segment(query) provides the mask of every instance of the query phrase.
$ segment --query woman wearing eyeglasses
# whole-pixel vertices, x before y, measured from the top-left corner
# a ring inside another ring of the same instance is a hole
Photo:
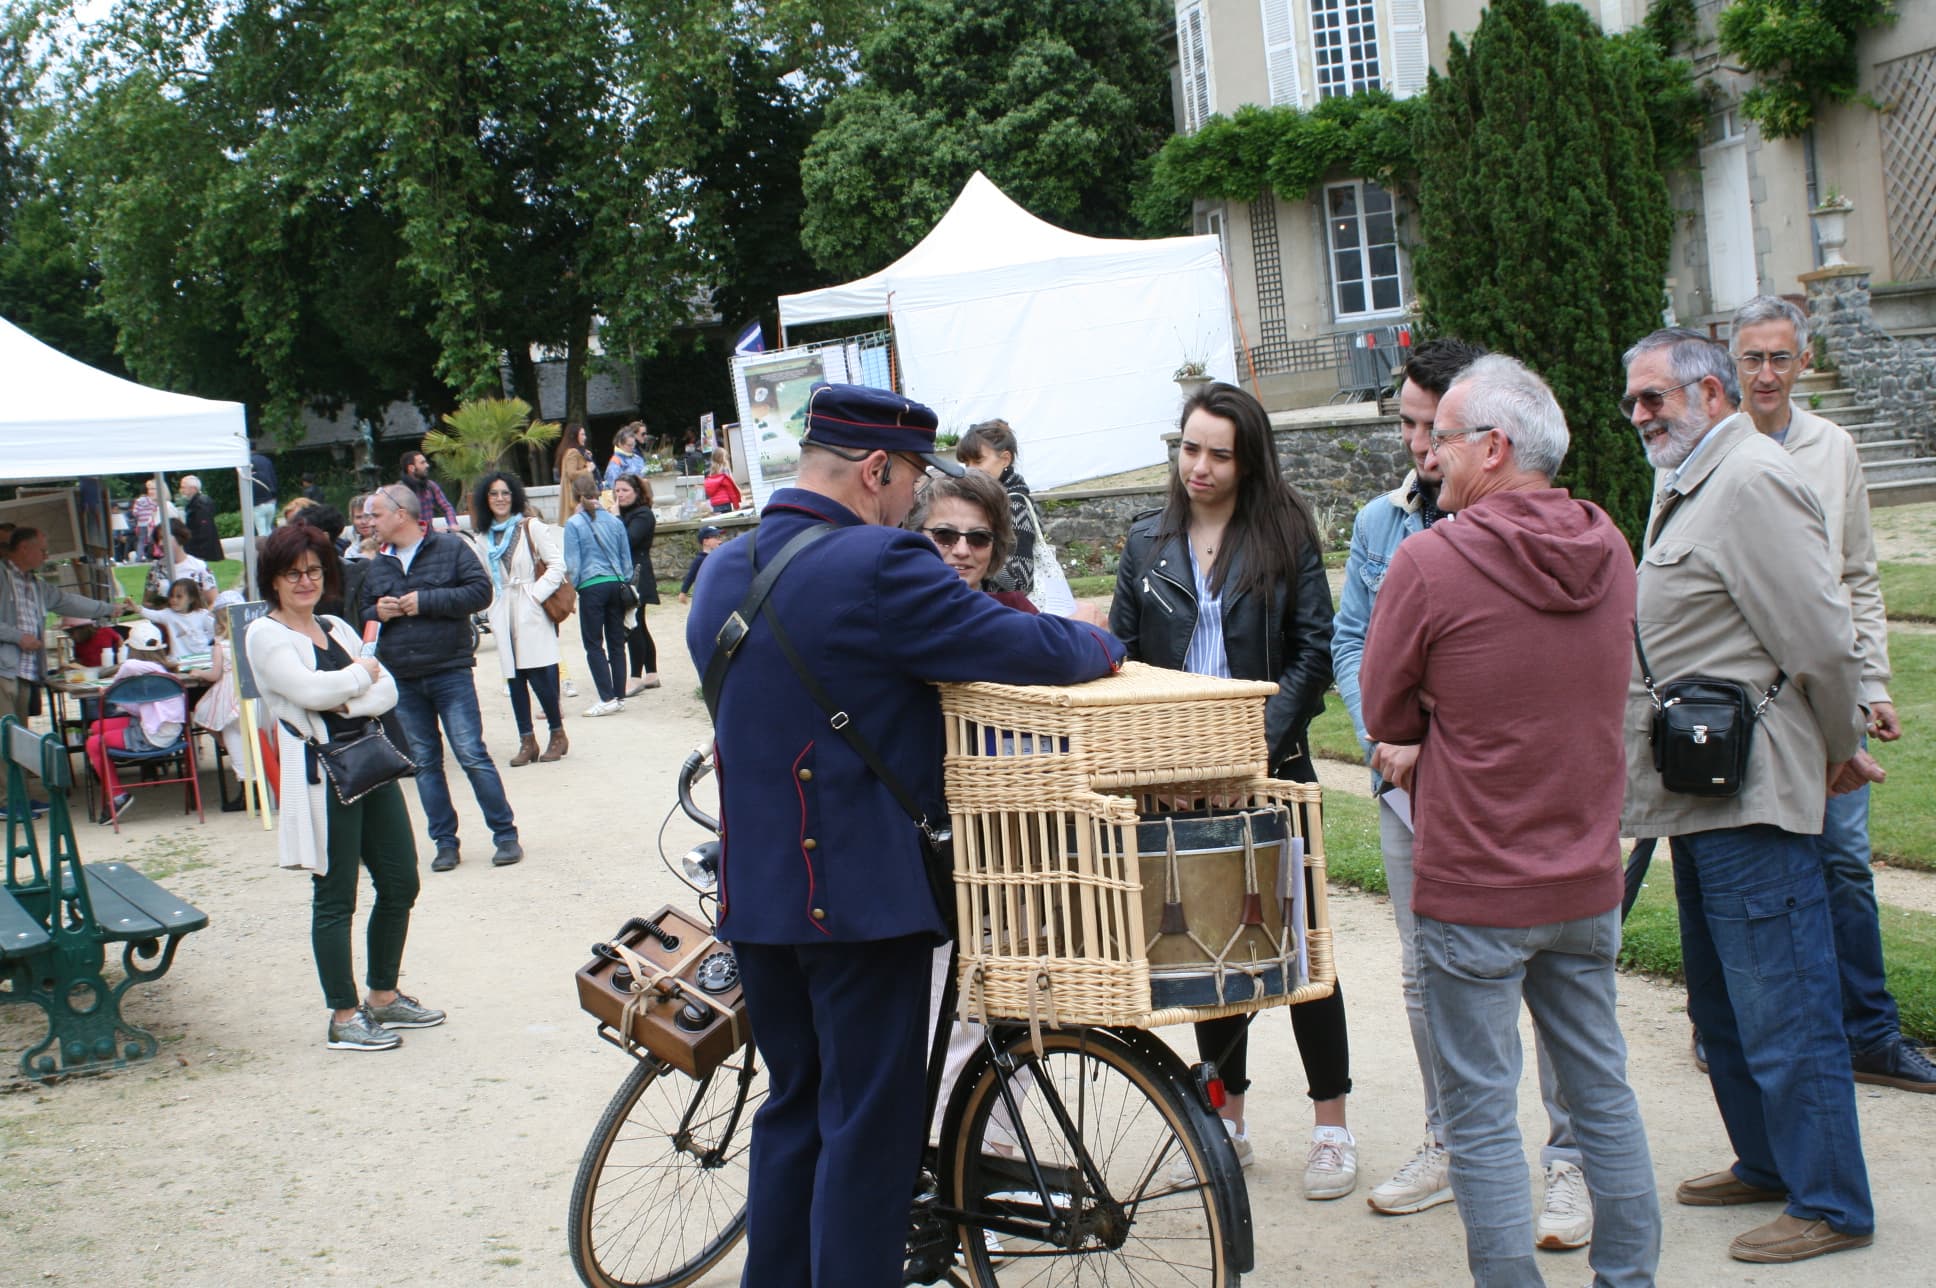
[[[475,484],[470,504],[473,541],[491,577],[495,593],[487,614],[509,695],[521,745],[508,766],[520,767],[536,761],[555,762],[569,751],[560,698],[558,626],[546,614],[544,602],[563,585],[567,572],[559,529],[534,517],[521,481],[509,472],[492,472]],[[536,740],[531,701],[535,695],[548,723],[548,741],[541,754]]]
[[[923,484],[905,526],[922,532],[933,541],[945,562],[974,590],[988,590],[988,580],[997,574],[1014,551],[1016,537],[1003,488],[988,476],[971,470],[960,478],[934,474]],[[1023,590],[989,591],[999,602],[1029,613],[1038,612]]]
[[[1306,734],[1332,676],[1330,647],[1333,607],[1315,524],[1306,501],[1282,477],[1267,415],[1255,397],[1219,381],[1191,396],[1184,405],[1178,458],[1164,508],[1132,523],[1119,565],[1109,625],[1134,660],[1199,674],[1278,683],[1264,711],[1271,776],[1301,782],[1315,781]],[[1345,1012],[1340,990],[1329,998],[1291,1008],[1293,1027],[1316,1113],[1304,1181],[1307,1199],[1334,1199],[1350,1193],[1356,1185],[1356,1144],[1346,1126],[1345,1103],[1350,1084]],[[1244,1117],[1248,1015],[1196,1024],[1199,1053],[1219,1066],[1229,1097],[1221,1112],[1240,1161],[1248,1167],[1253,1156]]]
[[[271,610],[251,625],[245,638],[248,658],[271,728],[279,730],[279,865],[312,873],[312,950],[330,1014],[325,1045],[336,1050],[383,1051],[401,1045],[396,1029],[429,1027],[443,1023],[446,1015],[397,990],[400,966],[420,876],[411,825],[398,782],[387,782],[348,806],[341,803],[320,771],[313,772],[304,738],[322,742],[361,732],[370,718],[391,710],[397,702],[396,682],[376,658],[359,656],[362,642],[347,621],[315,613],[324,594],[340,594],[340,562],[333,543],[321,530],[303,523],[281,526],[262,543],[257,566],[257,588]],[[375,893],[368,924],[367,994],[359,996],[353,969],[352,926],[360,874],[368,866]]]

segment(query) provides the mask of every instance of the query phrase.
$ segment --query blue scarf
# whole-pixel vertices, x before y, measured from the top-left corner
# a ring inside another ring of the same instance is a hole
[[[522,516],[513,515],[492,524],[488,530],[489,536],[487,549],[489,569],[495,589],[502,590],[505,584],[505,564],[512,543],[515,539]]]

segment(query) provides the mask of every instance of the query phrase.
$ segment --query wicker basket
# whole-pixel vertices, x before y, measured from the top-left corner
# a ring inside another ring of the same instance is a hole
[[[1309,1001],[1329,994],[1335,980],[1325,888],[1319,788],[1267,779],[1263,708],[1274,684],[1222,680],[1129,663],[1121,674],[1080,686],[1055,688],[977,683],[940,686],[947,733],[947,793],[954,819],[957,913],[963,932],[960,982],[962,1014],[972,1018],[1147,1028]],[[1206,804],[1232,809],[1282,809],[1301,844],[1306,872],[1303,949],[1308,968],[1291,992],[1213,1006],[1155,1008],[1147,949],[1157,928],[1146,923],[1137,823]]]

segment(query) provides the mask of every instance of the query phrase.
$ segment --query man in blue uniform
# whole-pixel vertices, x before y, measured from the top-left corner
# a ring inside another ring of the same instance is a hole
[[[757,1047],[768,1068],[769,1094],[754,1123],[744,1284],[751,1288],[898,1288],[922,1137],[932,948],[945,937],[913,821],[807,692],[764,620],[755,615],[719,690],[715,726],[723,828],[721,936],[735,945]],[[786,568],[766,601],[807,669],[930,819],[943,820],[942,722],[933,682],[985,680],[1066,685],[1110,674],[1123,659],[1123,646],[1101,629],[1066,619],[1018,613],[967,587],[922,535],[899,529],[928,465],[959,474],[960,467],[932,456],[935,413],[888,390],[829,384],[811,394],[796,486],[773,493],[756,532],[708,558],[696,584],[686,639],[697,669],[705,674],[721,628],[744,600],[754,576],[802,530],[833,525]]]

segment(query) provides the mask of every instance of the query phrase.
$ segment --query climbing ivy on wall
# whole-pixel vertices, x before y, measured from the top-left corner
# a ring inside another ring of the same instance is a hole
[[[1801,135],[1814,123],[1818,105],[1824,100],[1845,103],[1860,100],[1856,43],[1864,30],[1893,23],[1897,15],[1894,0],[1734,0],[1719,17],[1718,38],[1723,52],[1757,77],[1757,83],[1743,98],[1742,110],[1769,137],[1786,138]]]

